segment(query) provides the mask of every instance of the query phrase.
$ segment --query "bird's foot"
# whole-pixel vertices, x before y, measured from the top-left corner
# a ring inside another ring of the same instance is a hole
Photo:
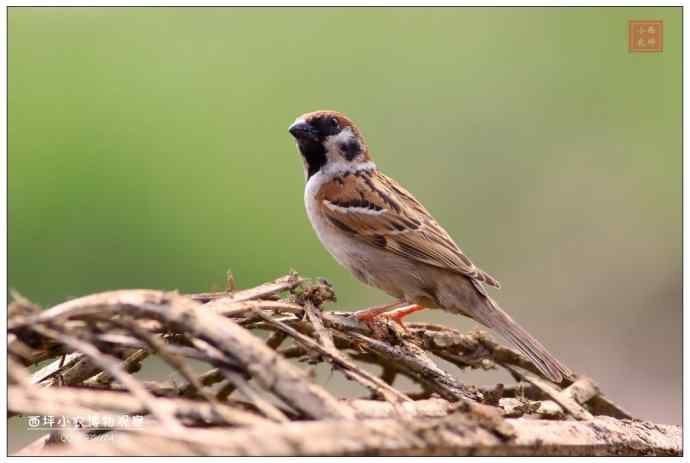
[[[366,323],[373,332],[378,332],[379,330],[375,328],[376,322],[383,320],[391,320],[401,327],[406,333],[409,333],[409,328],[403,323],[403,318],[411,314],[422,310],[426,310],[426,308],[418,305],[410,305],[390,310],[386,310],[401,304],[399,302],[395,304],[389,304],[387,308],[382,308],[382,306],[354,313],[357,319]],[[375,308],[377,310],[370,311]]]
[[[359,320],[365,322],[375,319],[379,315],[397,307],[403,306],[405,302],[401,300],[398,300],[391,303],[375,306],[365,309],[354,312],[353,316]]]

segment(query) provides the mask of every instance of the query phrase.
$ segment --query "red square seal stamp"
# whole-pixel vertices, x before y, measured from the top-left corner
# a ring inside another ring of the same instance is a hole
[[[659,20],[630,20],[628,24],[628,38],[629,52],[663,52],[663,21]]]

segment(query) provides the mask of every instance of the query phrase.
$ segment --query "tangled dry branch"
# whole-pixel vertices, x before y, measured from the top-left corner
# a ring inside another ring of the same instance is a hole
[[[566,455],[649,454],[676,455],[681,452],[680,429],[633,419],[627,412],[603,395],[591,379],[580,376],[557,385],[545,380],[528,360],[477,331],[465,334],[443,326],[411,323],[407,332],[386,321],[374,332],[348,313],[322,312],[321,306],[335,297],[327,282],[307,282],[294,273],[252,289],[187,295],[153,290],[120,290],[73,299],[44,311],[16,293],[9,309],[9,415],[67,417],[64,421],[17,454],[66,455]],[[370,391],[369,397],[341,399],[316,382],[302,364],[325,364]],[[516,383],[485,388],[466,385],[438,365],[440,358],[463,369],[505,368]],[[135,375],[148,357],[156,357],[183,379],[182,385],[170,380],[144,381]],[[419,387],[414,392],[396,388],[396,379],[403,376]],[[122,419],[139,419],[137,426],[123,426]]]

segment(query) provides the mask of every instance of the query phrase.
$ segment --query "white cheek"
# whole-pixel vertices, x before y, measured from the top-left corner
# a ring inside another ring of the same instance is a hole
[[[371,170],[376,169],[376,165],[372,161],[362,162],[361,156],[358,156],[350,162],[343,156],[339,147],[340,144],[346,144],[355,137],[351,129],[347,128],[342,130],[339,134],[330,136],[325,139],[323,143],[326,150],[327,163],[322,170],[326,175],[339,175],[345,172],[354,172],[364,170]]]
[[[332,135],[326,138],[324,142],[324,146],[326,149],[329,160],[334,161],[339,160],[336,158],[341,156],[339,145],[346,143],[355,136],[350,128],[346,128],[336,135]]]

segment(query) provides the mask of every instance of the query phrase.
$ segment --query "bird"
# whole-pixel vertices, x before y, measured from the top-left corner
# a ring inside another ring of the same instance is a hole
[[[397,182],[380,171],[374,161],[360,129],[343,112],[321,110],[302,114],[287,129],[294,139],[302,158],[306,182],[304,196],[306,213],[321,243],[340,265],[346,268],[362,283],[380,289],[396,301],[357,312],[357,319],[368,322],[382,318],[402,323],[402,318],[417,311],[436,308],[468,317],[499,334],[532,362],[546,378],[556,383],[572,376],[572,372],[564,366],[536,339],[521,326],[490,297],[486,287],[500,287],[499,282],[472,262],[446,231],[414,196]]]

